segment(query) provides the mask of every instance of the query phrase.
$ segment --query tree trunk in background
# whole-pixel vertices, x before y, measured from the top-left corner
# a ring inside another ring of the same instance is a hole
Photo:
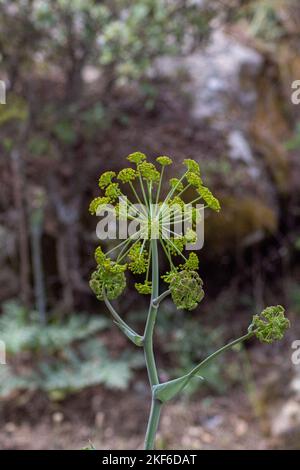
[[[12,180],[15,206],[18,213],[17,223],[18,227],[19,253],[20,284],[20,297],[22,302],[25,306],[29,307],[31,287],[30,286],[30,263],[28,239],[28,232],[26,216],[25,200],[24,199],[25,187],[21,156],[19,148],[14,148],[11,153]]]
[[[42,256],[42,248],[41,244],[43,229],[44,210],[43,206],[33,208],[30,220],[31,236],[32,258],[32,262],[34,281],[35,304],[39,315],[40,323],[42,324],[46,324],[46,298],[44,282],[44,274]]]

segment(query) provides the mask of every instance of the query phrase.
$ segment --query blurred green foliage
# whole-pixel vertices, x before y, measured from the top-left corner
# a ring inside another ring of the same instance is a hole
[[[190,315],[185,312],[177,312],[175,319],[174,312],[163,306],[160,316],[160,323],[158,327],[160,335],[169,339],[164,342],[164,350],[172,359],[172,364],[171,379],[184,374],[216,350],[224,341],[225,334],[223,326],[218,327],[206,326],[198,321],[195,315]],[[205,371],[205,381],[204,386],[217,393],[222,393],[226,388],[226,382],[224,374],[222,374],[222,366],[223,358],[208,365]],[[189,396],[199,389],[199,384],[196,380],[190,382],[183,392]]]
[[[101,338],[94,336],[108,327],[108,321],[102,317],[93,317],[82,314],[71,315],[64,321],[54,322],[46,326],[41,324],[38,320],[38,315],[34,312],[30,312],[15,302],[10,302],[4,305],[4,312],[0,318],[0,324],[1,340],[6,343],[8,365],[0,367],[0,396],[5,397],[18,390],[42,390],[55,400],[62,399],[69,393],[81,390],[89,386],[101,384],[109,388],[123,389],[127,387],[132,376],[133,370],[141,365],[142,357],[132,353],[125,353],[116,358],[112,358]]]

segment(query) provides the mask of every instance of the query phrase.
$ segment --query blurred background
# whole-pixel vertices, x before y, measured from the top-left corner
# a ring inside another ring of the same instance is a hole
[[[183,397],[165,407],[157,447],[196,449],[300,448],[300,367],[291,363],[292,342],[300,337],[300,160],[300,105],[291,104],[292,82],[300,79],[300,6],[298,0],[266,0],[250,1],[228,0],[72,0],[0,0],[0,79],[6,82],[6,104],[0,105],[0,303],[0,339],[6,343],[7,365],[0,365],[0,448],[5,449],[79,449],[93,443],[96,448],[141,448],[149,404],[149,392],[142,354],[133,348],[113,325],[103,304],[95,300],[87,284],[93,267],[97,219],[88,214],[89,201],[97,194],[98,175],[107,169],[120,170],[128,153],[140,150],[151,158],[168,154],[180,165],[183,158],[190,157],[199,161],[205,181],[222,202],[221,214],[208,214],[205,225],[205,247],[200,253],[200,274],[204,281],[206,297],[195,312],[180,312],[165,300],[159,316],[155,343],[162,380],[178,376],[228,340],[244,332],[252,316],[268,304],[284,304],[292,326],[284,342],[267,347],[254,341],[219,359],[207,372],[208,381],[196,389],[188,388]],[[130,287],[117,306],[137,330],[143,331],[146,302]]]

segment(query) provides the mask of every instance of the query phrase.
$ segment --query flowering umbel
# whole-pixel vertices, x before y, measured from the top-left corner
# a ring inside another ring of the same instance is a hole
[[[156,164],[148,162],[145,153],[136,152],[128,155],[127,160],[135,166],[122,169],[117,175],[114,171],[106,171],[99,177],[99,188],[103,192],[90,203],[90,214],[97,214],[106,207],[111,211],[115,210],[119,219],[136,222],[137,228],[134,234],[130,235],[104,254],[100,245],[96,250],[95,256],[98,267],[91,277],[90,286],[98,299],[102,301],[105,291],[109,299],[114,299],[121,295],[126,285],[125,271],[131,271],[135,276],[145,277],[134,284],[138,292],[145,295],[152,293],[152,281],[150,277],[151,257],[151,237],[155,235],[168,262],[171,276],[165,274],[161,277],[168,283],[172,298],[177,308],[190,310],[195,309],[204,296],[203,283],[197,272],[199,268],[199,258],[193,251],[186,254],[185,249],[187,243],[197,243],[196,225],[201,219],[199,204],[217,211],[221,210],[219,202],[203,184],[199,164],[194,160],[186,158],[183,162],[184,171],[180,178],[169,178],[169,183],[164,181],[165,173],[172,164],[172,159],[164,155],[156,158]],[[185,233],[177,233],[174,226],[182,221],[186,227]],[[121,211],[122,203],[127,203],[128,211]],[[186,194],[192,194],[192,201],[186,201]],[[165,188],[169,188],[166,194]]]
[[[89,209],[91,214],[101,215],[103,210],[113,217],[114,222],[118,221],[122,229],[119,233],[119,242],[110,242],[110,247],[105,253],[100,245],[95,250],[96,269],[91,275],[90,286],[97,298],[104,301],[116,324],[125,336],[137,346],[143,348],[152,396],[152,402],[145,440],[145,449],[153,449],[162,405],[177,395],[194,378],[204,380],[209,362],[234,346],[255,336],[262,342],[269,343],[282,338],[290,323],[284,315],[284,308],[279,305],[266,308],[259,316],[255,314],[246,334],[230,342],[213,353],[182,376],[166,382],[160,382],[156,364],[153,343],[154,328],[160,304],[169,295],[178,309],[194,310],[204,297],[203,282],[198,272],[200,264],[198,256],[193,249],[199,249],[199,222],[203,221],[203,209],[208,208],[218,212],[220,208],[220,202],[204,184],[199,165],[195,160],[187,159],[183,160],[184,170],[181,177],[171,177],[167,183],[165,177],[172,162],[171,158],[164,155],[156,158],[156,163],[148,162],[145,153],[136,152],[129,155],[127,159],[134,166],[121,169],[117,175],[114,171],[107,171],[99,177],[99,187],[102,192],[91,203]],[[117,312],[110,301],[119,297],[125,291],[127,271],[138,278],[135,287],[140,294],[151,295],[147,317],[143,334],[139,334],[131,328]],[[163,254],[168,262],[167,271],[160,276],[168,287],[162,294],[159,293],[160,275],[160,261]],[[178,230],[178,226],[183,223],[184,231]],[[126,221],[126,232],[123,231],[124,225]]]
[[[260,315],[254,315],[252,323],[251,328],[254,333],[261,342],[272,343],[277,340],[281,340],[284,336],[285,332],[290,326],[290,322],[285,316],[285,309],[280,305],[275,306],[270,306],[263,310]]]

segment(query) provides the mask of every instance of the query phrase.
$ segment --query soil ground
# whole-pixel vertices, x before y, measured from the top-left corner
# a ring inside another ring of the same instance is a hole
[[[53,403],[41,394],[23,396],[14,406],[5,408],[5,416],[0,435],[0,449],[80,449],[92,443],[96,449],[141,449],[143,444],[143,434],[145,430],[149,403],[149,397],[133,390],[122,392],[108,392],[100,388],[82,392],[66,400],[62,403]],[[227,398],[215,397],[180,401],[168,404],[163,411],[161,425],[157,441],[157,447],[163,449],[265,449],[272,448],[277,445],[264,434],[259,420],[255,419],[248,399],[244,392],[237,391]]]

